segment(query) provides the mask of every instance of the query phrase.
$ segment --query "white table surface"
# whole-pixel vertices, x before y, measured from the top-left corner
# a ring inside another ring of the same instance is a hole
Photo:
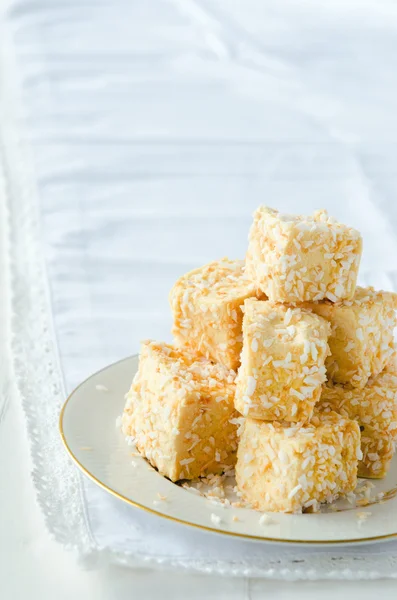
[[[239,177],[237,185],[229,185],[227,178],[209,177],[210,184],[165,186],[161,177],[144,199],[162,214],[162,192],[194,195],[211,203],[206,193],[222,195],[225,211],[229,194],[236,206],[242,191],[248,190],[250,207],[262,200],[263,191],[288,205],[288,194],[303,198],[314,206],[331,205],[338,195],[346,198],[346,204],[336,209],[351,214],[368,237],[373,227],[382,243],[373,243],[373,256],[365,258],[364,269],[382,263],[387,270],[394,261],[396,212],[393,163],[396,87],[389,86],[395,65],[382,59],[394,52],[396,12],[388,2],[379,3],[375,12],[369,2],[358,14],[355,2],[336,3],[324,14],[313,1],[287,19],[294,6],[286,1],[278,11],[266,3],[266,20],[261,2],[247,2],[247,10],[221,2],[147,2],[140,12],[132,1],[125,21],[118,14],[128,2],[85,2],[14,0],[6,16],[13,33],[24,82],[32,145],[37,153],[37,171],[51,163],[54,169],[63,159],[72,182],[71,193],[89,193],[78,166],[90,156],[89,145],[98,146],[97,167],[112,170],[122,180],[135,164],[119,164],[117,152],[107,164],[111,131],[125,131],[125,142],[151,140],[137,168],[141,175],[150,167],[157,143],[183,141],[187,161],[182,167],[188,176],[193,164],[197,174],[207,167],[198,154],[186,152],[192,138],[202,144],[206,153],[213,143],[229,149],[223,164],[215,163],[213,176],[235,169]],[[34,497],[28,446],[22,412],[12,388],[1,393],[0,414],[0,591],[1,600],[69,598],[102,600],[136,598],[225,598],[246,600],[260,598],[333,598],[338,591],[352,598],[396,597],[397,581],[333,582],[287,582],[196,576],[155,571],[140,571],[99,565],[83,571],[72,554],[50,539]],[[153,88],[151,99],[157,102],[150,121],[135,120],[147,98],[132,93],[123,69],[106,75],[119,94],[112,94],[94,68],[103,44],[122,57],[131,27],[142,46],[142,55],[137,58],[135,81],[151,88],[146,72],[157,74],[164,49],[169,51],[168,59],[184,74],[191,69],[199,77],[213,79],[200,101],[205,103],[205,111],[197,110],[197,82],[185,87],[186,79],[174,83],[184,100],[183,110],[176,108],[177,97],[172,86]],[[66,346],[64,366],[71,381],[97,367],[95,356],[78,368],[73,362],[73,353]],[[131,123],[123,129],[116,106],[122,93],[132,94]],[[112,108],[107,119],[95,111],[94,85]],[[48,192],[59,180],[46,181],[44,175],[41,182],[43,207],[48,209]],[[224,111],[223,94],[225,84],[239,90]],[[78,96],[86,111],[85,129],[74,112]],[[224,254],[232,250],[233,218],[231,214],[229,243]],[[274,147],[285,142],[284,148],[274,164]],[[209,72],[203,73],[207,56],[215,57]],[[180,206],[169,198],[168,210],[180,211]],[[319,164],[314,168],[310,147],[315,149]],[[0,351],[6,349],[7,337],[3,329]],[[159,163],[166,175],[173,163]],[[329,165],[337,165],[338,177],[329,172]],[[302,20],[303,26],[294,30],[295,17]],[[382,61],[375,63],[374,42]],[[272,112],[271,124],[265,117],[265,107]],[[115,183],[116,196],[123,199],[122,190]],[[147,194],[137,178],[137,192]],[[51,249],[50,220],[46,239]],[[318,181],[312,176],[315,169],[320,173]],[[110,347],[109,360],[117,358]],[[248,145],[241,156],[241,142]],[[52,75],[42,78],[45,68]],[[189,43],[191,55],[183,50]],[[310,149],[302,152],[309,139]],[[179,216],[189,218],[188,210]],[[81,64],[76,57],[87,57]],[[347,179],[339,175],[349,171]],[[186,256],[187,262],[198,257]],[[330,43],[336,51],[328,52]]]

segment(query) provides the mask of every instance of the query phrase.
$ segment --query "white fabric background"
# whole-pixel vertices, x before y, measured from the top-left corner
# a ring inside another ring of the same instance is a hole
[[[78,2],[13,1],[6,17],[16,53],[27,141],[31,147],[56,334],[67,391],[94,370],[135,351],[141,338],[169,339],[170,320],[167,292],[180,273],[218,256],[243,257],[252,210],[261,202],[284,210],[308,212],[324,206],[337,217],[361,229],[365,242],[361,281],[392,289],[396,287],[397,218],[395,156],[395,31],[397,12],[394,3],[335,3],[331,5],[259,2],[231,3],[218,1]],[[170,528],[117,502],[83,481],[92,544],[121,553],[127,550],[160,559],[176,558],[186,566],[202,565],[211,542],[210,562],[228,571],[231,558],[255,559],[268,576],[320,576],[330,564],[328,555],[315,565],[291,569],[290,559],[301,557],[295,552],[253,549],[251,544],[231,546],[175,527],[175,543],[169,544]],[[354,554],[366,556],[369,551],[346,552],[332,576],[375,576],[391,567],[384,557],[372,568],[352,569]],[[390,547],[382,546],[375,551],[390,555]]]
[[[9,19],[15,30],[15,43],[21,70],[24,103],[34,155],[56,325],[66,383],[69,389],[91,371],[136,350],[141,337],[167,338],[171,321],[167,303],[167,292],[178,274],[221,255],[243,256],[252,210],[262,201],[286,210],[310,211],[321,206],[362,231],[366,243],[362,271],[395,269],[397,217],[395,158],[396,95],[393,47],[397,14],[394,3],[334,3],[326,8],[313,1],[300,7],[294,2],[223,2],[152,0],[147,2],[105,1],[88,3],[55,1],[39,3],[26,0],[14,3]]]

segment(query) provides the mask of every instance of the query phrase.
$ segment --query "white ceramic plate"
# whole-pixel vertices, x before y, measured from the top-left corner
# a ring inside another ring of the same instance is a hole
[[[379,481],[373,480],[375,487],[370,491],[373,499],[380,491],[385,494],[382,503],[372,499],[368,506],[356,508],[345,501],[338,504],[338,512],[326,512],[300,515],[272,514],[270,524],[259,524],[260,513],[247,508],[224,508],[169,481],[152,468],[145,459],[130,454],[136,449],[127,444],[116,424],[116,419],[122,413],[125,394],[137,369],[138,357],[134,356],[116,363],[93,375],[79,386],[66,401],[60,416],[60,431],[67,450],[79,468],[89,477],[106,490],[127,503],[180,523],[221,534],[263,541],[315,544],[341,544],[370,542],[397,537],[397,462],[395,458],[388,477]],[[364,521],[359,518],[362,512],[369,513]],[[167,499],[161,501],[159,494]]]

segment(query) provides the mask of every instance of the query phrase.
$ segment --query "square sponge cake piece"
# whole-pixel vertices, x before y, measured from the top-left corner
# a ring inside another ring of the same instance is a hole
[[[326,361],[327,374],[329,379],[337,383],[347,384],[353,387],[362,388],[366,385],[369,377],[378,375],[386,366],[394,353],[394,329],[397,323],[395,311],[397,307],[397,294],[391,292],[377,291],[371,287],[358,287],[352,300],[335,304],[327,301],[307,303],[303,305],[329,321],[331,325],[331,333],[329,339],[329,343],[331,354]]]
[[[235,407],[245,416],[266,420],[283,420],[293,422],[306,422],[311,418],[315,404],[320,397],[322,385],[325,380],[325,359],[329,351],[327,342],[330,327],[328,322],[309,311],[298,308],[289,308],[285,305],[251,299],[247,299],[244,307],[242,363],[236,379],[236,390]]]
[[[335,413],[321,414],[316,411],[310,423],[300,427],[286,423],[261,421],[250,419],[245,420],[239,444],[236,468],[236,480],[243,499],[259,510],[282,512],[301,512],[304,508],[315,507],[320,503],[333,501],[337,496],[353,491],[357,483],[357,462],[361,458],[360,441],[360,430],[357,422],[345,418]]]
[[[240,363],[240,355],[242,347],[242,315],[241,308],[246,298],[255,296],[263,298],[263,294],[258,291],[256,284],[245,277],[244,261],[224,259],[210,263],[186,274],[179,279],[172,288],[169,298],[174,319],[174,323],[172,332],[177,345],[189,347],[216,362],[223,364],[229,368],[236,370]]]
[[[142,343],[138,372],[126,397],[126,403],[122,419],[122,429],[124,434],[135,438],[137,448],[161,474],[174,481],[182,479],[193,479],[202,475],[223,472],[226,467],[234,465],[236,459],[237,441],[236,413],[234,408],[235,374],[222,365],[212,363],[204,358],[163,343],[147,341]]]
[[[250,230],[248,251],[246,257],[247,273],[272,302],[297,303],[305,301],[316,301],[326,298],[334,302],[344,299],[351,299],[354,293],[362,250],[362,238],[358,231],[340,223],[328,216],[327,211],[317,211],[311,216],[284,215],[268,207],[262,206],[255,211],[253,224]]]
[[[339,384],[333,384],[329,382],[324,386],[317,408],[322,411],[333,411],[358,422],[361,432],[361,448],[363,456],[358,466],[359,477],[383,478],[387,473],[394,453],[397,436],[397,375],[394,360],[382,373],[369,379],[367,385],[362,389],[349,389]]]

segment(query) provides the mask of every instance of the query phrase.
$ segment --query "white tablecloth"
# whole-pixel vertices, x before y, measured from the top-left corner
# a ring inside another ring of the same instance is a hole
[[[383,557],[364,564],[366,550],[343,552],[312,563],[295,552],[253,551],[250,544],[233,547],[145,518],[69,472],[66,458],[58,457],[52,475],[63,482],[55,499],[42,477],[50,477],[48,462],[39,449],[58,451],[57,443],[45,428],[36,430],[49,398],[62,398],[61,367],[66,391],[94,370],[137,350],[140,338],[169,339],[170,315],[166,296],[174,280],[187,269],[223,255],[243,257],[252,210],[261,202],[284,210],[309,212],[320,206],[363,232],[365,243],[361,281],[397,290],[397,204],[395,200],[395,67],[394,63],[396,8],[389,2],[359,6],[351,2],[330,5],[262,2],[228,3],[219,1],[78,2],[11,1],[2,30],[3,153],[9,184],[11,238],[15,243],[12,266],[17,300],[13,350],[30,431],[38,497],[52,532],[63,544],[75,546],[80,555],[139,564],[164,563],[199,569],[283,577],[339,577],[376,576],[397,571],[385,545],[376,549]],[[39,338],[49,358],[38,371],[30,359],[40,356]],[[51,306],[60,361],[56,355],[47,307]],[[44,393],[39,405],[33,404],[39,385]],[[41,270],[40,251],[45,256],[46,274]]]

